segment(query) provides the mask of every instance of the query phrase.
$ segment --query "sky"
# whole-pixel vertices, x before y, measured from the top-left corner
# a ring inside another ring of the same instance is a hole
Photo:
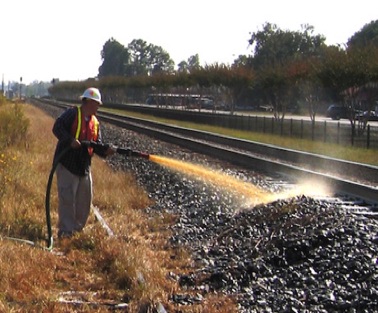
[[[248,43],[252,33],[262,30],[265,23],[276,24],[281,30],[300,31],[303,24],[308,24],[314,27],[314,35],[322,35],[326,37],[326,44],[331,45],[337,44],[344,45],[353,34],[361,30],[363,26],[378,18],[378,0],[320,0],[316,1],[296,0],[188,0],[140,0],[136,1],[108,0],[8,0],[0,2],[0,73],[5,84],[14,81],[28,84],[37,81],[51,81],[54,77],[60,80],[78,81],[97,76],[99,67],[102,63],[101,52],[106,41],[112,38],[126,47],[133,39],[141,39],[150,44],[162,47],[176,64],[198,53],[201,65],[220,63],[231,65],[238,56],[251,54],[252,50]]]

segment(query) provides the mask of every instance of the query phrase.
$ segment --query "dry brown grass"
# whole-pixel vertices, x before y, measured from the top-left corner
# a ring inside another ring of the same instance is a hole
[[[84,231],[71,239],[54,242],[54,247],[51,252],[45,249],[46,245],[47,231],[45,215],[45,199],[47,180],[51,169],[56,140],[51,131],[53,119],[34,107],[27,105],[21,105],[26,117],[30,120],[27,136],[5,149],[0,149],[0,312],[109,312],[109,304],[128,302],[127,312],[152,312],[160,302],[168,312],[236,312],[235,305],[231,299],[209,294],[203,304],[191,306],[178,306],[168,302],[169,295],[175,292],[182,293],[176,283],[168,278],[168,272],[183,273],[193,270],[192,261],[184,250],[172,251],[167,244],[169,234],[168,225],[174,220],[174,216],[164,215],[146,216],[143,210],[150,202],[145,192],[136,183],[132,173],[115,172],[101,159],[95,157],[93,166],[94,188],[94,202],[116,236],[109,236],[92,214]],[[56,186],[53,182],[51,193],[51,213],[54,238],[56,238],[57,206]],[[83,301],[81,304],[64,303],[61,299]],[[23,242],[12,240],[11,238],[33,241],[35,246]],[[2,104],[0,111],[5,108]]]

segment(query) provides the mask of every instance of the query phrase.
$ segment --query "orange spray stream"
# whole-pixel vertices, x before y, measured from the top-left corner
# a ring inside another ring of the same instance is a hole
[[[289,190],[278,193],[274,193],[268,192],[251,183],[243,181],[237,178],[222,172],[206,168],[206,167],[196,164],[166,157],[155,155],[149,155],[149,160],[167,167],[174,170],[179,171],[200,180],[210,182],[243,197],[245,200],[244,206],[249,207],[254,206],[254,205],[267,203],[282,199],[294,197],[300,195],[315,196],[326,196],[332,194],[332,191],[326,186],[315,181],[303,181],[296,184],[294,189]]]
[[[256,186],[250,183],[242,181],[232,176],[222,172],[209,169],[203,166],[171,158],[154,155],[150,155],[149,160],[167,167],[174,170],[179,171],[200,180],[208,181],[225,189],[244,197],[246,205],[255,205],[261,203],[266,203],[277,199],[277,195],[267,192]]]

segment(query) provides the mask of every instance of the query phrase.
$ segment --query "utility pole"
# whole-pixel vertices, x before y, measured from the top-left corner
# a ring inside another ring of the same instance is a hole
[[[2,86],[1,90],[3,97],[5,94],[5,90],[4,87],[5,89],[4,80],[4,74],[2,74]]]
[[[21,94],[22,88],[21,90],[22,86],[22,77],[20,77],[19,93],[19,98],[21,101]]]

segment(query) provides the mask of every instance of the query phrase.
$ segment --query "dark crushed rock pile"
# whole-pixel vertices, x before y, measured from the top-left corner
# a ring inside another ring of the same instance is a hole
[[[147,208],[147,212],[151,210],[171,212],[179,215],[178,223],[173,227],[172,245],[185,246],[192,251],[198,269],[187,275],[172,272],[170,276],[188,290],[187,294],[172,295],[171,301],[183,304],[194,304],[201,301],[208,292],[222,292],[236,298],[241,312],[378,312],[378,286],[378,220],[350,214],[333,202],[315,199],[304,195],[253,207],[245,208],[238,197],[221,189],[171,171],[155,163],[137,158],[124,158],[117,155],[108,160],[111,165],[134,173],[138,181],[156,202],[154,206]],[[234,167],[134,133],[107,125],[104,132],[104,141],[111,142],[119,146],[203,164],[220,169],[223,165],[236,176],[271,191],[277,188],[264,176]]]
[[[343,209],[333,202],[313,199],[304,195],[240,210],[243,205],[236,196],[218,188],[165,169],[158,164],[134,158],[123,163],[121,167],[134,172],[140,184],[144,186],[156,203],[150,210],[174,212],[181,217],[173,228],[172,245],[186,246],[192,250],[199,269],[188,275],[172,274],[188,291],[188,295],[174,295],[171,300],[185,304],[196,303],[209,291],[223,292],[237,299],[241,312],[376,312],[378,308],[378,225],[377,220],[345,213]],[[204,164],[220,169],[221,163],[171,145],[161,143],[125,130],[112,132],[109,127],[107,135],[108,140],[138,150]],[[276,190],[266,177],[230,166],[235,176],[246,179],[267,190]],[[121,160],[112,159],[111,163],[120,165]]]

